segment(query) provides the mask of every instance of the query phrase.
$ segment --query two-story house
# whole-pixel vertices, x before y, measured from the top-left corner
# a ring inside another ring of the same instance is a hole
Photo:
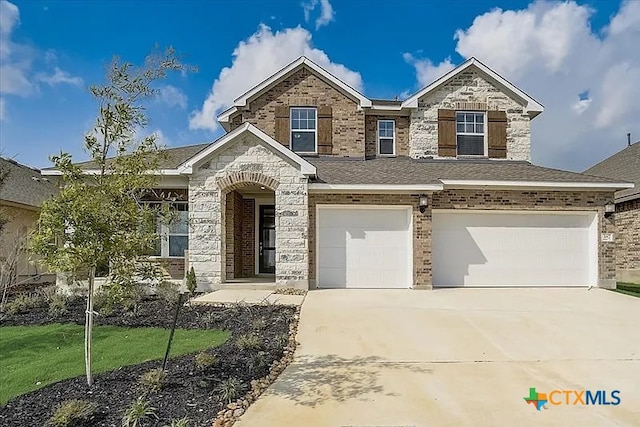
[[[186,266],[194,268],[201,291],[259,276],[280,286],[303,288],[424,288],[457,286],[615,286],[614,243],[607,238],[614,228],[604,209],[614,198],[614,192],[631,185],[598,177],[535,166],[530,163],[530,124],[543,110],[542,105],[473,57],[404,101],[370,99],[303,56],[238,97],[217,119],[228,133],[211,144],[168,149],[160,187],[150,193],[150,203],[167,203],[189,220],[162,228],[163,238],[156,255],[171,262],[173,273],[179,277]],[[188,265],[184,266],[184,253],[188,248]]]

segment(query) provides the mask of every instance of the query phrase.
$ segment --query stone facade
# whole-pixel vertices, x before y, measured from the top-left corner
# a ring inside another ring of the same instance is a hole
[[[367,115],[365,121],[365,157],[375,157],[377,154],[377,132],[378,120],[395,120],[396,144],[396,156],[409,156],[410,151],[409,146],[409,116],[387,116]]]
[[[410,122],[409,138],[411,143],[410,156],[414,158],[438,157],[438,109],[464,110],[470,108],[467,104],[476,104],[471,106],[475,109],[488,110],[498,110],[507,112],[507,159],[530,161],[530,117],[523,111],[523,107],[473,70],[468,70],[456,76],[436,90],[419,99],[418,108],[412,111]]]
[[[364,111],[358,111],[358,103],[347,96],[306,68],[302,68],[248,104],[248,111],[242,111],[240,120],[237,115],[231,119],[232,129],[245,122],[251,123],[275,139],[275,108],[279,105],[292,106],[319,106],[323,105],[332,107],[332,154],[337,156],[364,157],[365,121]]]
[[[226,229],[228,225],[226,219],[226,201],[229,191],[245,184],[250,185],[256,182],[276,182],[271,188],[275,194],[276,216],[276,284],[280,286],[308,287],[308,183],[297,167],[282,159],[253,134],[247,133],[239,136],[239,140],[228,148],[214,155],[204,163],[196,167],[191,177],[189,186],[190,204],[190,238],[189,260],[197,275],[199,289],[211,289],[226,280]]]
[[[616,259],[617,279],[622,282],[640,283],[640,198],[616,204],[615,222],[616,228]]]

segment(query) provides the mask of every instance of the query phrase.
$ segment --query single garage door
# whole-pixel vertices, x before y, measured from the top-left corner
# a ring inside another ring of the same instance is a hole
[[[411,208],[404,206],[355,206],[349,207],[339,206],[318,206],[317,255],[317,286],[321,288],[409,288],[412,282],[412,229]]]
[[[593,212],[559,213],[550,212],[472,211],[447,211],[433,210],[432,256],[433,264],[433,284],[440,287],[463,286],[586,286],[597,284],[597,221]]]

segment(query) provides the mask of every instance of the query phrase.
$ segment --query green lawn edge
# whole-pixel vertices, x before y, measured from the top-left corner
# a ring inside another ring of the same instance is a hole
[[[51,324],[39,326],[0,326],[0,405],[4,405],[12,398],[62,380],[84,375],[84,326],[73,324]],[[110,326],[95,326],[93,332],[92,364],[94,373],[108,372],[124,366],[139,364],[151,360],[161,360],[164,356],[170,331],[163,328],[137,328]],[[191,330],[177,329],[173,341],[170,356],[175,357],[219,346],[228,339],[229,333],[225,331],[195,329]]]

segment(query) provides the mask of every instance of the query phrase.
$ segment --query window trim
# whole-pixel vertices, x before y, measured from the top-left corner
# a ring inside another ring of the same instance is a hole
[[[314,155],[318,153],[318,116],[317,107],[311,107],[309,106],[305,107],[300,106],[296,107],[290,107],[289,112],[289,134],[290,140],[289,145],[289,149],[293,152],[300,155]],[[304,109],[313,110],[315,114],[315,127],[313,130],[309,129],[296,129],[295,132],[314,133],[314,151],[297,151],[293,150],[292,137],[294,130],[292,126],[293,118],[292,111],[297,109],[300,110]]]
[[[377,119],[376,142],[376,155],[383,157],[392,157],[396,156],[396,124],[394,119]],[[393,135],[391,138],[385,137],[387,138],[380,138],[380,124],[383,122],[391,122],[393,125]],[[386,140],[391,139],[392,141],[392,154],[386,154],[381,153],[380,147],[380,140],[382,139]]]
[[[153,259],[185,259],[184,255],[180,256],[174,256],[170,255],[170,244],[169,240],[170,236],[185,236],[189,239],[189,232],[187,229],[187,233],[170,233],[170,229],[169,224],[163,223],[158,224],[159,228],[156,232],[159,236],[160,244],[160,255],[150,255],[149,257]],[[157,204],[161,205],[161,210],[165,205],[178,204],[183,204],[187,205],[187,215],[189,211],[189,201],[149,201],[144,204]]]
[[[456,142],[456,157],[461,157],[484,158],[488,157],[488,121],[487,116],[488,116],[486,111],[472,110],[455,110]],[[457,120],[458,114],[483,114],[483,127],[484,131],[482,134],[478,133],[458,132],[457,129],[458,122]],[[483,135],[483,154],[479,155],[462,154],[458,154],[458,135],[465,135],[474,136]]]

